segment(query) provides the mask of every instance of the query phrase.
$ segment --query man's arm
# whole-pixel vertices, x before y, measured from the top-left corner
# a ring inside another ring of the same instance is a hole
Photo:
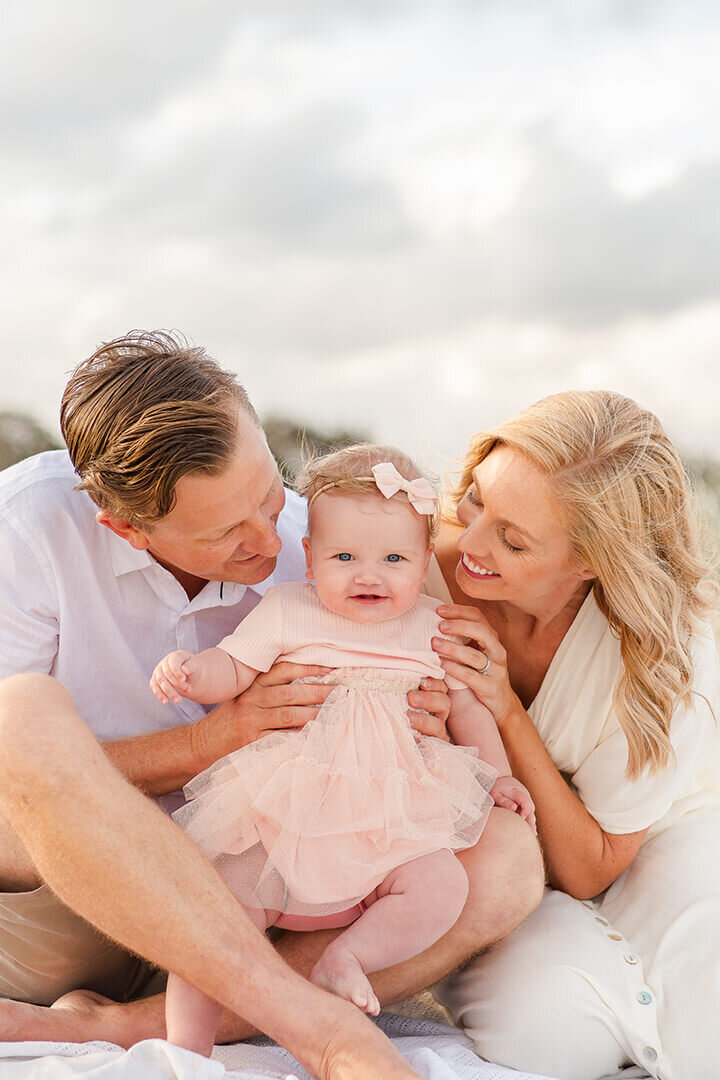
[[[327,685],[292,682],[300,677],[326,674],[326,668],[281,663],[257,677],[251,686],[238,698],[223,704],[192,724],[103,743],[107,756],[129,781],[149,795],[157,796],[177,790],[219,758],[273,731],[297,729],[316,716],[320,706],[333,688]]]

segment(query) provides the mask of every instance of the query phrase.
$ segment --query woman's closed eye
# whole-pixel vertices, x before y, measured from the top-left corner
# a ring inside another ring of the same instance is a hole
[[[503,545],[512,552],[518,553],[523,551],[524,549],[521,547],[511,544],[504,533],[500,533],[500,539]]]

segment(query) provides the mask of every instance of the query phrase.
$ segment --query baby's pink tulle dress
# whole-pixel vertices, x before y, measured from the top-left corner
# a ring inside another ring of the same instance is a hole
[[[438,663],[428,651],[427,619],[438,621],[433,608],[424,602],[420,607],[424,649],[420,662],[401,646],[397,660],[401,667],[379,666],[380,655],[366,652],[368,640],[361,642],[357,652],[374,666],[340,667],[316,681],[335,686],[316,718],[300,730],[271,734],[217,761],[184,788],[189,801],[173,817],[211,858],[242,904],[303,916],[327,915],[348,909],[368,895],[394,867],[443,847],[458,851],[476,844],[493,803],[489,793],[497,774],[474,750],[415,733],[407,717],[407,690],[417,687],[428,664]],[[270,590],[274,593],[310,588],[296,585]],[[234,635],[221,644],[235,654]],[[256,624],[265,600],[249,616]],[[325,626],[323,650],[333,640]],[[327,664],[327,658],[303,661]],[[395,626],[401,638],[407,627]],[[248,632],[247,618],[239,628]],[[282,657],[296,656],[291,648]]]

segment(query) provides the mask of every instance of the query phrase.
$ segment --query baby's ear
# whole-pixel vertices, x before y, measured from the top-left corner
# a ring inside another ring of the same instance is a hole
[[[313,580],[312,561],[312,551],[310,538],[306,536],[302,539],[302,543],[306,559],[306,566],[305,577],[309,580]]]

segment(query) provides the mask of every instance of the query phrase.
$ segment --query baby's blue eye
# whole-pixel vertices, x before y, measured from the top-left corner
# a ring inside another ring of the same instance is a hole
[[[402,557],[398,554],[392,553],[387,556],[387,560],[391,562],[396,563],[400,561]]]
[[[337,554],[337,558],[341,561],[350,561],[352,558],[352,554],[345,552]]]

